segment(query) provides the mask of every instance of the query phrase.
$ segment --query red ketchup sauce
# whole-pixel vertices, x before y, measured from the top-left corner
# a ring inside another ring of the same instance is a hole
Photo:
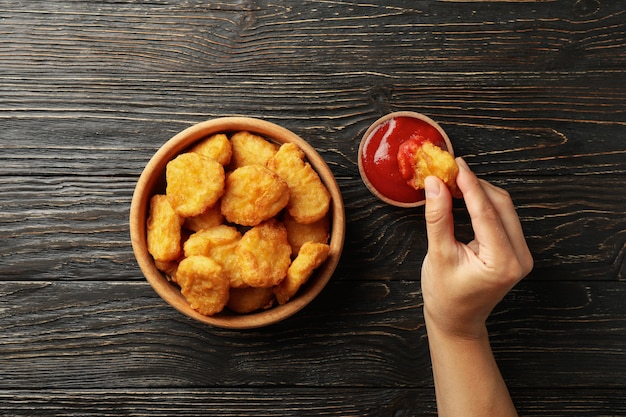
[[[428,141],[441,148],[447,150],[445,140],[437,129],[425,121],[407,116],[402,116],[389,119],[372,131],[365,141],[361,151],[362,168],[371,185],[381,194],[390,199],[404,203],[409,203],[424,200],[424,191],[415,189],[408,185],[407,180],[401,173],[398,161],[398,154],[402,143],[408,140],[415,141],[419,144]]]

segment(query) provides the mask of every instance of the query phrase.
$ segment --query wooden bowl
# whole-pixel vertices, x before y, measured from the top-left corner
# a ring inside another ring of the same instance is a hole
[[[427,116],[419,113],[408,111],[400,111],[388,114],[375,121],[368,129],[363,136],[358,151],[358,166],[361,177],[364,183],[371,193],[386,203],[399,207],[408,208],[421,206],[425,204],[425,199],[423,192],[412,201],[399,201],[386,195],[374,185],[368,176],[364,167],[364,148],[369,139],[380,126],[395,118],[401,117],[412,118],[429,127],[432,134],[436,134],[439,140],[445,142],[445,150],[454,156],[453,148],[448,136],[438,123]]]
[[[291,131],[270,122],[248,117],[224,117],[203,122],[192,126],[175,135],[162,146],[149,161],[138,180],[131,203],[130,218],[130,234],[134,253],[140,268],[147,280],[153,288],[168,304],[189,317],[204,323],[224,328],[237,329],[256,328],[276,323],[295,314],[312,301],[322,290],[330,279],[338,263],[343,247],[345,232],[345,214],[343,201],[339,188],[331,171],[323,159],[312,146]],[[293,299],[283,305],[278,305],[270,309],[248,314],[235,314],[226,310],[213,316],[205,316],[192,309],[181,293],[179,287],[169,281],[156,267],[152,257],[147,250],[146,223],[148,215],[150,198],[156,193],[165,193],[165,167],[168,162],[200,140],[216,133],[228,133],[238,131],[250,131],[278,144],[289,142],[297,144],[304,152],[308,161],[317,172],[331,195],[330,212],[330,252],[327,260],[314,273]]]

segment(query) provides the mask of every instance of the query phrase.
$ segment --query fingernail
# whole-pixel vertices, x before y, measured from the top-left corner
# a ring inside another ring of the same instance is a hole
[[[470,170],[469,166],[467,164],[462,157],[457,157],[456,160],[458,166],[466,170]]]
[[[430,176],[425,179],[424,185],[425,191],[425,193],[427,198],[436,198],[440,193],[440,186],[439,181],[434,177]]]

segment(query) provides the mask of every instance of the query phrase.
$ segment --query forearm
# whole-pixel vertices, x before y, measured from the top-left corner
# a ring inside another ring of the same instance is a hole
[[[427,327],[429,344],[434,377],[438,411],[440,417],[471,417],[475,416],[486,417],[494,416],[501,417],[517,417],[516,412],[504,381],[501,375],[492,353],[486,328],[482,334],[475,338],[452,336],[446,334],[427,322]]]

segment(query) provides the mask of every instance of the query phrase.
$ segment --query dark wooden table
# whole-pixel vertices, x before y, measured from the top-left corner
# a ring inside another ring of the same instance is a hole
[[[521,416],[626,416],[626,2],[622,0],[391,0],[360,3],[339,1],[32,1],[0,0],[0,390],[0,415],[69,415],[230,415],[435,416],[436,410],[420,290],[420,267],[426,248],[423,209],[397,209],[378,202],[361,183],[356,164],[358,142],[371,122],[390,111],[411,110],[425,113],[442,123],[461,155],[480,176],[507,189],[516,203],[537,266],[498,307],[488,322],[495,354]],[[165,304],[145,281],[133,257],[128,230],[128,212],[136,179],[155,150],[177,132],[197,122],[231,114],[264,118],[295,131],[318,149],[337,177],[346,203],[347,239],[338,270],[320,297],[302,312],[278,325],[257,330],[231,331],[194,323]],[[455,206],[459,240],[471,239],[471,230],[461,202]]]

